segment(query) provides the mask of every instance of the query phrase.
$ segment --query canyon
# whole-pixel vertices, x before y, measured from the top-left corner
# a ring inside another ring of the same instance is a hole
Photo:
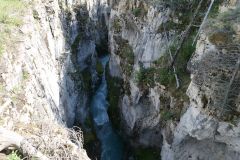
[[[10,146],[1,147],[5,139],[10,138],[4,136],[3,128],[20,135],[37,150],[48,159],[55,159],[148,160],[238,160],[240,156],[240,125],[239,121],[240,105],[240,0],[200,1],[188,0],[176,1],[154,0],[48,0],[35,0],[30,2],[26,1],[22,2],[25,7],[22,12],[22,24],[9,27],[9,32],[5,29],[0,29],[0,33],[10,34],[9,39],[4,41],[5,45],[1,55],[0,67],[1,71],[0,82],[0,149],[4,150]],[[35,152],[30,154],[19,146],[23,146],[21,141],[17,148],[23,156],[27,155],[29,159],[35,156]],[[3,28],[8,24],[0,21]],[[38,159],[45,159],[39,155]]]

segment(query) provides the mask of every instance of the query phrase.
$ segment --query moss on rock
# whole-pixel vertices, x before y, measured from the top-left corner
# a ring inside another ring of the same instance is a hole
[[[104,69],[101,62],[98,60],[97,61],[96,66],[96,70],[98,74],[98,75],[102,75],[104,71]]]
[[[138,148],[134,150],[134,155],[136,160],[159,160],[161,159],[160,154],[160,150],[159,150],[152,148]]]
[[[127,77],[130,77],[133,69],[134,61],[134,53],[132,48],[129,44],[127,40],[125,40],[120,37],[115,37],[115,41],[117,42],[118,46],[116,53],[121,59],[121,60],[120,64],[123,72]]]
[[[115,77],[113,77],[109,74],[109,70],[107,70],[107,74],[106,78],[108,86],[108,97],[107,97],[109,105],[108,112],[110,118],[112,123],[113,123],[113,127],[117,129],[120,129],[120,122],[121,120],[119,106],[119,101],[122,94],[122,92],[123,80],[119,78]]]
[[[113,20],[112,25],[113,28],[115,33],[120,33],[122,29],[121,25],[121,21],[116,15]]]

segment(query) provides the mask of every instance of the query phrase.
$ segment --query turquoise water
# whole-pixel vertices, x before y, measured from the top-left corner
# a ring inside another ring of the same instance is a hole
[[[109,117],[107,111],[108,107],[107,96],[107,84],[105,75],[105,71],[106,65],[110,57],[106,56],[100,59],[102,64],[104,68],[104,73],[102,77],[101,83],[95,94],[94,94],[91,106],[91,111],[95,127],[95,129],[97,136],[101,143],[101,160],[122,160],[123,158],[123,145],[120,138],[115,132],[112,127],[110,120],[109,122]]]

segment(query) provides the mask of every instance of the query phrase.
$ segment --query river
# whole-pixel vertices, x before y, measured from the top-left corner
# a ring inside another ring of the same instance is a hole
[[[104,69],[104,72],[101,78],[101,83],[99,87],[95,93],[92,100],[91,107],[91,112],[93,119],[96,134],[101,143],[101,160],[122,160],[123,158],[123,145],[120,138],[113,129],[107,112],[108,107],[107,96],[107,84],[105,74],[106,66],[109,60],[109,56],[105,56],[105,57],[100,58],[100,60]]]

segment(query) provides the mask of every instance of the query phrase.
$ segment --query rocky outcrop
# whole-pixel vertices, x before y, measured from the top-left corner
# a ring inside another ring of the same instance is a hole
[[[6,43],[6,48],[1,58],[1,105],[5,106],[1,110],[1,126],[17,132],[27,139],[30,139],[34,146],[38,145],[38,148],[49,157],[60,158],[61,151],[68,154],[64,156],[67,156],[78,159],[89,159],[83,149],[82,137],[79,139],[75,136],[77,144],[71,142],[70,135],[74,136],[75,132],[69,131],[66,126],[72,127],[75,120],[75,114],[78,103],[78,97],[82,97],[84,92],[78,82],[71,76],[76,72],[76,67],[71,59],[72,55],[71,48],[71,40],[75,37],[76,19],[75,13],[73,10],[78,4],[70,2],[63,3],[60,1],[51,1],[47,2],[41,0],[32,3],[23,2],[26,7],[32,9],[24,9],[23,25],[17,28],[11,30],[12,39],[12,44]],[[65,146],[72,146],[72,150],[64,148],[58,152],[56,148]]]
[[[188,88],[187,93],[190,99],[189,107],[179,123],[176,128],[170,142],[166,141],[164,143],[162,151],[162,159],[209,159],[213,160],[222,159],[236,160],[239,159],[239,118],[238,114],[239,100],[239,61],[239,40],[233,37],[238,37],[239,22],[233,18],[240,14],[235,12],[238,10],[237,4],[238,0],[221,6],[221,11],[215,19],[218,25],[212,26],[212,20],[208,21],[198,41],[196,52],[192,58],[189,67],[192,72],[192,80]],[[223,27],[227,27],[227,25],[231,25],[232,29],[220,28]],[[221,36],[227,32],[227,36]],[[218,29],[214,27],[219,27]]]
[[[176,44],[175,38],[183,34],[186,27],[185,22],[188,26],[188,20],[182,19],[183,11],[175,10],[182,5],[187,8],[189,4],[197,5],[191,2],[179,3],[177,8],[172,6],[170,2],[166,4],[162,3],[139,1],[128,1],[122,0],[117,3],[112,1],[112,8],[109,23],[109,40],[111,52],[111,57],[109,65],[111,76],[123,79],[124,83],[123,88],[123,92],[119,102],[119,107],[126,135],[132,137],[131,141],[136,145],[162,147],[162,159],[236,159],[239,155],[237,143],[239,139],[238,135],[239,81],[239,47],[238,42],[239,25],[236,19],[238,12],[236,8],[238,1],[220,2],[216,2],[212,12],[216,12],[216,8],[220,5],[221,13],[212,13],[217,15],[216,21],[208,21],[203,30],[196,46],[196,51],[188,65],[188,69],[191,73],[191,83],[188,79],[190,75],[180,73],[180,77],[183,88],[179,89],[175,88],[174,83],[166,84],[162,81],[157,80],[157,72],[160,72],[160,80],[165,74],[161,69],[163,63],[169,63],[165,58],[168,47],[172,50],[173,44]],[[192,36],[194,39],[194,33],[191,33],[186,43],[192,43]],[[189,45],[184,47],[185,52],[193,52],[195,48],[189,51]],[[220,14],[224,11],[228,10],[233,8],[232,13]],[[202,7],[199,11],[204,13],[207,8]],[[184,92],[188,85],[187,97]],[[182,66],[177,64],[177,69]],[[143,81],[138,81],[140,76]],[[229,24],[233,27],[229,29]]]
[[[92,127],[89,110],[91,96],[99,82],[98,76],[102,72],[98,65],[97,57],[108,52],[111,53],[107,78],[109,86],[114,87],[109,89],[109,96],[110,110],[117,119],[121,120],[123,135],[130,139],[131,146],[138,147],[154,147],[161,150],[162,159],[170,160],[179,159],[238,159],[240,151],[239,142],[239,96],[239,67],[240,37],[238,17],[239,17],[239,1],[233,0],[221,4],[220,2],[215,3],[214,10],[221,5],[221,13],[216,13],[215,20],[209,20],[201,32],[196,46],[191,44],[197,27],[193,26],[177,60],[173,64],[171,54],[175,52],[191,19],[194,10],[198,5],[196,1],[169,2],[165,1],[121,0],[94,0],[62,1],[52,0],[47,2],[39,0],[32,4],[28,4],[33,10],[25,10],[22,26],[11,29],[11,33],[13,44],[9,43],[1,56],[0,99],[1,106],[0,111],[1,116],[0,121],[1,126],[17,132],[25,138],[30,139],[33,145],[39,146],[41,152],[49,151],[49,158],[62,154],[54,151],[63,146],[73,146],[74,151],[63,148],[64,154],[73,155],[77,159],[88,159],[85,152],[82,148],[82,139],[72,131],[68,131],[66,126],[81,125],[86,133],[90,133]],[[181,88],[176,88],[175,78],[174,74],[179,76]],[[175,74],[168,70],[171,64],[177,69]],[[198,10],[203,14],[206,9],[208,5],[204,5]],[[41,136],[49,144],[44,146],[41,142]],[[203,19],[202,14],[197,14],[196,19]],[[69,139],[73,137],[77,143],[72,143]],[[120,112],[120,116],[115,112],[116,107]],[[187,95],[184,95],[187,87]],[[226,10],[226,14],[221,14]]]
[[[166,42],[162,35],[157,33],[158,26],[167,18],[167,10],[149,5],[144,2],[123,1],[118,2],[111,11],[109,29],[109,40],[111,52],[110,67],[110,74],[116,77],[120,77],[124,79],[124,86],[125,92],[120,103],[120,108],[126,131],[129,135],[133,135],[133,132],[140,133],[139,130],[143,131],[138,140],[143,144],[149,145],[150,144],[159,146],[161,143],[161,139],[155,138],[155,134],[152,134],[154,129],[153,128],[159,125],[160,115],[159,101],[156,97],[158,88],[149,89],[152,95],[148,95],[144,96],[142,92],[136,84],[134,80],[134,74],[139,68],[139,62],[142,62],[146,66],[150,66],[152,62],[156,60],[160,57],[164,47],[162,47]],[[134,15],[133,10],[135,9],[139,9],[139,15]],[[158,130],[157,133],[161,133]],[[158,141],[154,140],[158,139]]]
[[[128,135],[134,135],[134,144],[140,144],[144,146],[156,146],[160,147],[162,142],[161,135],[161,126],[165,123],[163,119],[168,118],[165,111],[175,107],[178,104],[184,102],[177,101],[176,98],[182,99],[174,96],[171,93],[167,91],[166,87],[160,84],[157,79],[159,78],[157,67],[158,67],[158,62],[166,55],[168,46],[172,44],[173,40],[176,35],[174,30],[169,29],[165,31],[161,29],[168,21],[174,19],[170,17],[173,15],[172,10],[164,5],[153,2],[137,1],[127,1],[123,0],[112,7],[109,23],[109,40],[111,53],[111,57],[109,65],[110,73],[113,77],[119,77],[123,79],[124,83],[124,92],[120,100],[119,106],[121,113],[125,130]],[[172,88],[175,88],[174,84],[172,84]],[[180,109],[184,106],[182,103]],[[167,64],[167,59],[164,63]],[[156,71],[153,71],[155,67]]]

